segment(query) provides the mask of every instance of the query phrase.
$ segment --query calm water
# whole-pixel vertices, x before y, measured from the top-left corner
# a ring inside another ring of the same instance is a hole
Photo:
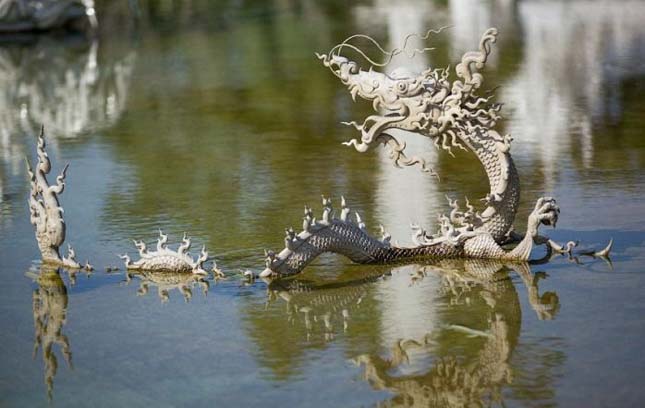
[[[124,5],[99,6],[101,36],[94,42],[73,36],[25,38],[0,43],[0,272],[4,278],[0,303],[0,406],[201,406],[640,406],[644,405],[645,256],[645,3],[604,1],[521,2],[505,1],[366,1],[347,8],[344,2],[217,2],[197,1],[141,1],[133,12]],[[449,24],[453,27],[432,39],[437,51],[394,63],[416,68],[451,65],[476,45],[483,30],[496,25],[501,33],[485,77],[505,105],[503,130],[514,135],[513,154],[522,179],[522,208],[516,223],[521,231],[537,196],[555,195],[563,211],[557,229],[544,231],[557,241],[580,240],[582,246],[601,247],[613,236],[612,266],[599,259],[557,257],[543,266],[452,263],[390,267],[358,267],[337,256],[325,256],[291,282],[241,284],[239,269],[262,270],[264,248],[280,249],[284,227],[299,225],[303,204],[319,207],[320,194],[346,197],[373,228],[382,222],[400,243],[410,243],[410,220],[434,228],[437,215],[447,209],[444,195],[482,197],[488,191],[481,168],[470,155],[439,155],[430,144],[411,137],[408,145],[429,157],[442,182],[413,169],[395,170],[382,151],[361,155],[339,144],[356,134],[339,122],[363,118],[371,112],[370,104],[352,103],[347,91],[314,57],[356,31],[370,34],[392,49],[408,34]],[[41,269],[27,206],[28,185],[23,157],[34,157],[34,136],[41,123],[45,124],[55,172],[70,161],[67,189],[62,197],[68,228],[67,241],[73,244],[80,260],[88,258],[98,269],[91,274]],[[133,251],[131,238],[154,241],[160,227],[176,242],[186,230],[198,246],[205,245],[231,279],[219,282],[160,282],[157,277],[126,277],[123,271],[106,273],[106,266],[122,265],[116,254]],[[490,281],[475,280],[467,272],[483,268],[496,273]]]

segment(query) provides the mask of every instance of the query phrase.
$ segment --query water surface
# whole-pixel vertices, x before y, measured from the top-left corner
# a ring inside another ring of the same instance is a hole
[[[343,2],[160,2],[140,1],[136,9],[99,3],[100,37],[92,41],[77,35],[38,36],[0,44],[0,272],[4,278],[0,307],[0,404],[10,406],[186,406],[460,406],[469,404],[517,406],[642,406],[645,365],[642,350],[644,336],[645,188],[645,4],[634,1],[402,1],[366,1],[349,7]],[[521,231],[537,196],[553,195],[563,211],[557,229],[544,231],[557,241],[580,240],[582,246],[601,248],[612,237],[615,243],[611,265],[600,259],[558,257],[540,266],[461,262],[390,267],[356,266],[337,256],[324,256],[293,281],[243,285],[239,270],[262,270],[264,248],[280,249],[285,227],[299,226],[304,203],[320,210],[320,195],[344,196],[374,230],[381,222],[400,243],[410,243],[410,221],[435,229],[437,215],[448,210],[445,196],[481,198],[489,191],[482,170],[471,154],[457,154],[456,160],[412,136],[408,146],[428,158],[442,182],[415,169],[394,169],[383,151],[360,154],[339,144],[357,135],[339,122],[364,118],[372,111],[369,104],[353,103],[348,92],[314,57],[356,31],[370,34],[389,48],[398,47],[406,34],[446,25],[453,27],[431,39],[436,51],[393,62],[411,68],[454,66],[463,52],[475,48],[484,29],[496,25],[501,33],[485,73],[485,86],[496,87],[505,118],[501,130],[514,136],[512,151],[522,182],[522,206],[515,226]],[[98,269],[90,274],[42,268],[29,217],[24,156],[34,158],[35,134],[44,123],[55,173],[70,161],[67,188],[61,198],[68,227],[67,238],[83,262],[87,257]],[[177,243],[186,230],[199,248],[204,244],[230,278],[221,282],[167,281],[105,270],[122,263],[115,254],[135,253],[131,238],[154,242],[160,227]],[[484,270],[492,279],[475,278]]]

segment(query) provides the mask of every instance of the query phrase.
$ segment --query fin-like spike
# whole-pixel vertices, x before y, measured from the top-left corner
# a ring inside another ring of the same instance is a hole
[[[381,241],[386,244],[389,244],[391,240],[391,234],[390,234],[387,232],[382,224],[380,224],[379,227],[381,235]]]
[[[356,220],[357,223],[359,228],[363,230],[366,228],[366,225],[362,220],[359,213],[357,212],[355,212]]]
[[[569,241],[564,245],[560,245],[553,241],[549,239],[547,243],[555,252],[563,254],[564,253],[571,255],[572,253],[573,248],[577,246],[579,242]]]
[[[333,212],[332,203],[330,198],[327,198],[322,195],[323,212],[322,217],[322,221],[325,223],[329,223],[331,216]]]
[[[594,253],[594,256],[599,257],[609,257],[609,255],[613,245],[613,238],[611,238],[607,246],[602,250],[598,251]]]
[[[341,196],[341,213],[340,217],[341,221],[347,221],[348,215],[349,215],[351,211],[349,207],[348,207],[345,199],[344,196]]]
[[[293,249],[293,244],[296,238],[296,236],[295,232],[292,227],[287,228],[289,229],[285,229],[285,248],[289,249]]]

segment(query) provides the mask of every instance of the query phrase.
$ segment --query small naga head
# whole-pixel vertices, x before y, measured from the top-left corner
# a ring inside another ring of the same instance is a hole
[[[316,54],[325,66],[347,86],[354,101],[357,96],[372,102],[373,108],[377,113],[366,118],[362,124],[350,121],[343,124],[353,126],[362,133],[360,140],[353,139],[343,144],[354,147],[360,152],[366,152],[370,147],[382,143],[389,146],[395,165],[419,165],[428,172],[424,160],[416,157],[407,157],[403,152],[406,144],[396,140],[387,130],[396,129],[413,132],[433,139],[434,143],[452,154],[450,147],[466,148],[460,143],[461,136],[472,131],[471,127],[494,124],[490,117],[497,111],[495,106],[486,105],[488,99],[475,97],[474,92],[481,83],[481,75],[475,71],[482,67],[490,50],[488,43],[495,40],[496,31],[489,30],[485,34],[480,45],[480,52],[467,53],[457,67],[457,75],[465,80],[450,83],[448,69],[428,69],[416,75],[400,67],[388,73],[375,71],[373,67],[386,67],[396,55],[406,52],[407,41],[415,35],[406,37],[403,47],[388,52],[371,37],[364,35],[354,35],[334,47],[326,54]],[[364,39],[371,43],[386,56],[385,62],[377,62],[368,57],[362,50],[351,42],[356,39]],[[368,62],[369,69],[365,70],[342,53],[346,48],[354,52]],[[430,30],[419,39],[426,40],[433,33],[440,33],[442,29],[435,31]],[[433,49],[424,48],[412,51],[411,55]]]

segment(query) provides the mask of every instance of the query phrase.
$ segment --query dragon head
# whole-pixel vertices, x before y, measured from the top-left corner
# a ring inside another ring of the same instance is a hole
[[[389,113],[396,113],[406,105],[423,103],[423,96],[433,89],[433,80],[425,74],[416,77],[401,69],[396,70],[390,75],[376,71],[371,68],[367,71],[361,69],[357,63],[344,56],[334,54],[326,55],[317,54],[318,58],[348,87],[353,99],[356,100],[356,96],[373,102],[375,110],[384,110]]]
[[[415,157],[406,157],[404,153],[405,143],[400,142],[387,132],[393,128],[413,132],[433,139],[434,143],[452,154],[450,148],[455,146],[466,150],[459,141],[461,135],[472,132],[477,126],[490,127],[494,125],[499,108],[496,104],[487,105],[488,98],[477,98],[474,93],[481,83],[483,77],[475,71],[482,67],[490,50],[489,43],[495,40],[496,32],[493,28],[485,33],[480,44],[480,52],[467,53],[457,67],[457,74],[465,81],[457,80],[450,84],[448,69],[428,69],[416,75],[400,67],[388,74],[376,71],[372,67],[383,67],[390,63],[393,56],[404,52],[408,37],[402,48],[387,52],[372,38],[364,35],[354,35],[334,47],[326,54],[316,54],[326,67],[347,86],[353,99],[357,96],[371,102],[376,113],[367,117],[361,125],[353,121],[343,123],[354,127],[361,132],[360,141],[353,139],[344,143],[363,153],[378,143],[389,145],[395,165],[408,165],[420,164],[424,170],[429,170],[422,159]],[[356,38],[366,38],[390,58],[385,62],[379,63],[372,60],[350,41]],[[358,63],[341,54],[344,48],[349,48],[363,57],[371,65],[368,70],[362,69]],[[431,30],[421,39],[427,38]],[[423,52],[429,48],[412,52]]]
[[[333,54],[327,55],[323,54],[317,56],[348,88],[353,100],[358,96],[363,99],[372,102],[373,108],[380,114],[370,116],[362,126],[354,125],[366,133],[373,128],[379,132],[394,128],[413,131],[422,131],[430,125],[432,103],[441,89],[447,89],[447,81],[438,75],[437,71],[428,70],[417,76],[400,67],[389,74],[376,71],[371,68],[366,71],[360,68],[358,64],[343,56]],[[372,138],[367,139],[363,137],[363,142],[370,142]],[[372,131],[374,137],[378,136],[377,132]]]

